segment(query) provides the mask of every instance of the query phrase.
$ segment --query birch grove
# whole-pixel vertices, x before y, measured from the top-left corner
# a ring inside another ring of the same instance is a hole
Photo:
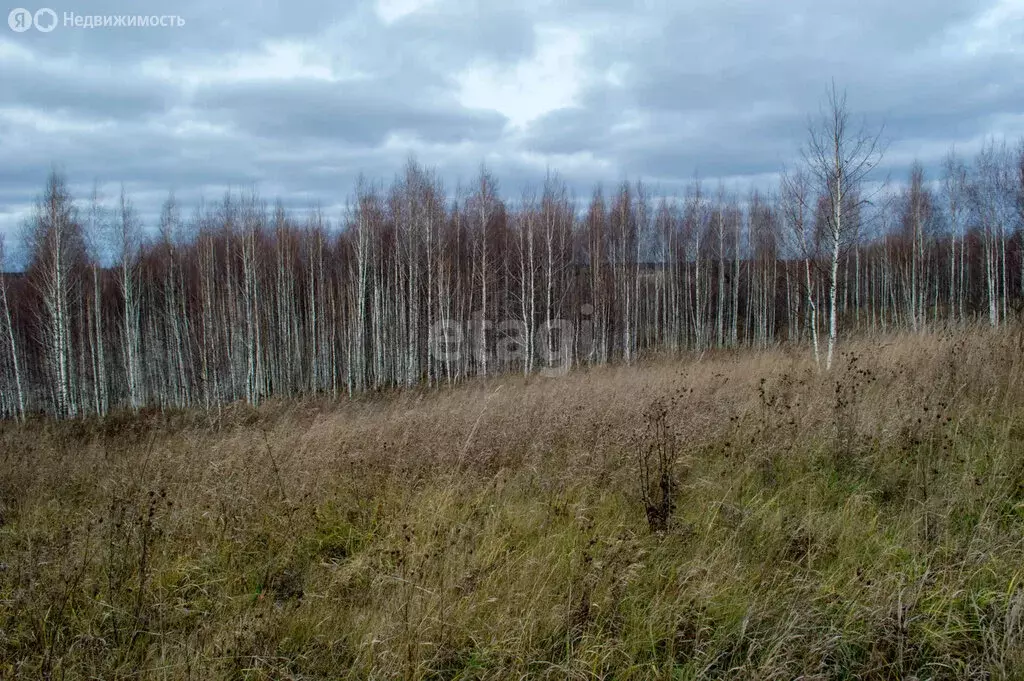
[[[1024,305],[1024,146],[990,140],[972,159],[951,153],[933,177],[921,164],[910,169],[899,191],[871,195],[868,171],[878,162],[877,138],[850,126],[843,99],[833,90],[823,121],[814,131],[804,165],[785,172],[777,188],[736,196],[723,186],[710,193],[697,178],[677,196],[637,182],[598,189],[579,201],[555,173],[512,199],[501,194],[498,178],[485,168],[467,187],[445,187],[436,173],[411,160],[389,187],[361,179],[342,214],[329,215],[317,207],[302,212],[266,202],[254,189],[228,192],[220,200],[186,208],[171,194],[150,225],[142,219],[126,188],[108,205],[95,192],[79,206],[62,174],[51,174],[29,222],[17,267],[10,246],[0,252],[0,371],[0,416],[19,419],[42,413],[68,418],[101,415],[117,410],[205,408],[300,395],[342,396],[421,385],[434,385],[511,372],[529,375],[557,367],[635,361],[647,354],[701,352],[717,347],[801,345],[827,368],[843,336],[981,323],[996,326],[1014,322]]]

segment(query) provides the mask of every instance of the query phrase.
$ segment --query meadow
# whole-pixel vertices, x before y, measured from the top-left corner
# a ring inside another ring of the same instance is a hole
[[[652,357],[629,366],[582,368],[560,378],[504,376],[436,390],[406,390],[336,402],[309,399],[202,411],[150,412],[64,422],[45,419],[0,424],[0,677],[63,679],[522,679],[1014,679],[1024,674],[1024,329],[1010,328],[863,338],[844,344],[831,372],[819,371],[805,348],[712,352],[684,358]]]

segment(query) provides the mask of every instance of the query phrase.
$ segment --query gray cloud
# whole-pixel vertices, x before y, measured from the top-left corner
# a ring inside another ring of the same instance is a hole
[[[171,94],[152,84],[143,83],[128,87],[112,73],[74,73],[70,69],[42,68],[35,64],[11,63],[0,62],[0,107],[15,107],[42,110],[51,113],[67,114],[89,120],[137,120],[148,115],[163,112],[174,100]]]
[[[505,123],[504,117],[491,112],[467,111],[453,101],[445,102],[444,92],[435,92],[433,97],[424,97],[415,91],[412,83],[395,82],[383,83],[375,80],[350,83],[326,84],[313,81],[292,81],[284,83],[207,87],[191,104],[214,121],[232,125],[257,137],[274,139],[303,138],[336,140],[355,145],[379,146],[389,133],[405,132],[431,142],[455,143],[468,139],[490,142],[497,139]]]
[[[183,28],[58,28],[52,33],[0,31],[0,230],[11,233],[21,221],[53,164],[63,167],[80,195],[96,180],[108,194],[125,181],[145,215],[154,216],[165,193],[173,188],[183,202],[218,197],[227,187],[253,185],[297,208],[319,202],[339,211],[359,173],[389,181],[410,154],[439,171],[450,191],[487,163],[510,198],[554,168],[582,196],[596,183],[643,178],[673,192],[695,176],[756,184],[797,159],[809,116],[815,113],[831,78],[848,90],[851,109],[874,126],[884,123],[891,145],[884,171],[900,175],[916,155],[931,169],[949,145],[971,154],[987,135],[1024,135],[1024,10],[1008,0],[977,3],[875,0],[845,5],[798,0],[784,5],[736,0],[684,4],[664,0],[489,3],[482,0],[363,0],[353,3],[294,0],[286,4],[182,1],[140,5],[119,0],[98,0],[87,7],[54,7],[58,14],[177,15],[186,19]]]

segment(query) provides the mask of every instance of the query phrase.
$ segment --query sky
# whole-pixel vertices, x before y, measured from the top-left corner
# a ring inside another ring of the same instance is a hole
[[[694,177],[739,193],[752,186],[771,187],[781,167],[799,163],[810,115],[818,112],[831,81],[846,92],[852,115],[884,133],[888,146],[880,172],[899,178],[915,158],[933,170],[952,146],[969,156],[991,137],[1015,140],[1024,135],[1024,0],[862,0],[858,2],[720,0],[627,2],[620,0],[503,1],[421,0],[321,1],[98,0],[50,6],[59,20],[50,32],[0,27],[0,232],[15,237],[54,166],[66,174],[75,196],[85,198],[95,182],[111,202],[122,182],[149,223],[171,190],[185,207],[220,198],[226,189],[256,187],[263,196],[300,210],[319,204],[330,218],[339,218],[360,174],[389,183],[410,156],[438,171],[449,193],[472,180],[483,163],[497,176],[502,194],[512,199],[554,170],[584,198],[596,184],[641,179],[663,194],[679,194]],[[163,26],[77,27],[66,15],[133,16],[143,9],[147,15],[181,17]]]

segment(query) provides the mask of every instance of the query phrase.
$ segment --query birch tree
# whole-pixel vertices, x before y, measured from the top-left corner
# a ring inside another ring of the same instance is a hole
[[[112,241],[117,257],[115,268],[115,278],[121,298],[121,335],[124,372],[128,406],[135,412],[142,405],[141,382],[139,259],[141,248],[141,225],[131,201],[122,185],[119,198],[117,216],[112,226]]]
[[[1014,177],[1011,158],[1005,144],[997,145],[994,139],[982,148],[975,161],[974,176],[970,190],[973,213],[981,232],[985,278],[985,290],[990,326],[998,327],[1007,314],[1007,237],[1015,211]]]
[[[943,164],[942,195],[945,203],[950,239],[949,278],[948,301],[950,316],[954,316],[959,323],[965,322],[966,248],[968,184],[967,168],[955,152],[951,151],[944,159]]]
[[[94,182],[85,228],[85,234],[89,250],[90,267],[92,278],[92,293],[89,336],[91,347],[94,396],[94,408],[97,414],[105,415],[109,408],[109,400],[107,380],[107,361],[106,357],[103,310],[102,251],[101,244],[104,239],[106,227],[106,214],[99,195],[98,187]]]
[[[24,422],[26,413],[24,390],[18,348],[16,340],[15,329],[10,308],[8,292],[8,275],[6,269],[6,256],[4,234],[0,232],[0,304],[2,308],[7,346],[11,358],[18,418]]]
[[[812,281],[812,270],[816,272],[818,254],[814,244],[811,221],[809,217],[810,179],[806,171],[801,167],[792,172],[783,173],[781,183],[781,202],[784,218],[788,224],[788,232],[795,243],[797,253],[801,260],[804,278],[803,285],[808,320],[807,324],[810,329],[813,354],[816,365],[820,366],[817,308]]]
[[[806,165],[824,199],[824,234],[829,260],[827,279],[829,306],[828,340],[825,365],[827,370],[831,369],[838,336],[837,302],[838,298],[839,266],[842,253],[856,226],[855,214],[866,200],[862,197],[861,188],[882,157],[881,131],[873,132],[864,124],[856,125],[851,123],[845,93],[840,93],[833,82],[817,120],[811,120],[808,131],[808,141],[802,152]]]
[[[49,376],[54,412],[60,416],[76,416],[78,408],[72,387],[72,299],[80,282],[76,266],[80,260],[83,252],[82,236],[75,206],[63,176],[55,171],[49,175],[45,192],[36,207],[36,215],[29,231],[29,251],[32,255],[30,279],[42,302],[38,317],[43,345],[46,349],[45,364]]]
[[[1017,215],[1018,254],[1019,297],[1024,300],[1024,139],[1020,139],[1017,146],[1015,164],[1015,193]]]
[[[931,281],[926,270],[927,266],[926,242],[933,220],[933,201],[931,193],[925,184],[923,168],[920,163],[915,161],[911,168],[909,184],[902,194],[902,222],[905,235],[910,242],[908,289],[908,316],[911,321],[911,329],[915,331],[924,330],[927,298]]]

